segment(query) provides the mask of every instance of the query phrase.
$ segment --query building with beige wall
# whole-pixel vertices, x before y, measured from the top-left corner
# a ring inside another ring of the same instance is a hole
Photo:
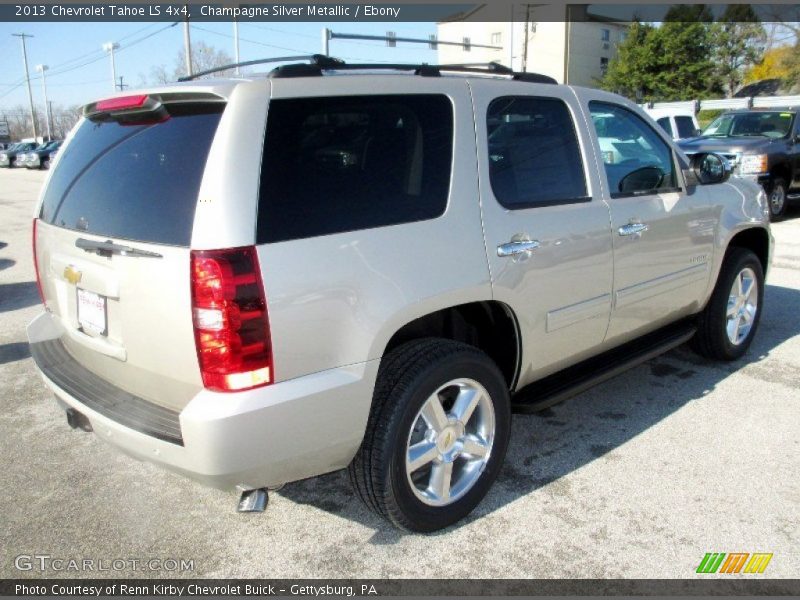
[[[615,56],[617,45],[623,40],[627,30],[627,24],[597,19],[589,20],[566,20],[568,14],[574,15],[579,6],[538,6],[516,5],[513,13],[509,10],[509,18],[515,21],[479,21],[483,7],[437,24],[437,39],[464,43],[468,46],[438,45],[438,60],[439,64],[456,63],[479,63],[495,61],[519,71],[535,72],[551,76],[561,83],[590,87],[596,87],[611,59]],[[498,46],[502,49],[479,48],[471,44]]]

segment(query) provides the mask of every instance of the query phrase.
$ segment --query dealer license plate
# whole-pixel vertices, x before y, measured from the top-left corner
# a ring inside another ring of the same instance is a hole
[[[78,321],[82,328],[95,333],[103,335],[107,334],[107,323],[106,298],[95,293],[78,288],[77,291],[77,311]]]

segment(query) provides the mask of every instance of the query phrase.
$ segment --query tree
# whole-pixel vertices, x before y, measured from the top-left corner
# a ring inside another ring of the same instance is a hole
[[[693,22],[675,21],[665,21],[660,27],[633,22],[625,40],[619,45],[616,57],[611,60],[606,75],[601,82],[601,87],[641,101],[677,100],[710,96],[720,93],[721,87],[711,58],[713,46],[710,24],[703,20],[707,9],[688,6],[671,9],[673,18],[690,18],[685,14],[687,10],[698,19]]]
[[[606,90],[613,91],[632,98],[639,94],[649,97],[652,93],[651,75],[654,65],[651,45],[653,26],[645,23],[633,22],[629,28],[625,40],[619,44],[616,56],[610,60],[608,68],[601,82],[601,87]]]
[[[792,55],[796,51],[790,46],[782,46],[765,51],[760,62],[751,66],[745,71],[743,82],[748,83],[770,79],[788,79],[790,72],[789,65]]]
[[[32,136],[30,116],[30,108],[26,105],[18,105],[12,108],[0,110],[0,121],[7,121],[9,126],[9,136],[11,140],[18,140],[28,138]],[[53,105],[51,116],[52,127],[51,132],[53,139],[63,139],[76,123],[82,114],[82,107],[77,105],[65,108],[58,105]],[[39,136],[46,136],[47,128],[44,105],[35,106]]]
[[[724,83],[728,97],[732,97],[743,80],[744,69],[759,62],[764,52],[763,45],[766,41],[766,33],[757,16],[750,5],[740,5],[732,4],[727,7],[720,20],[712,26],[712,31],[714,47],[714,56],[717,67],[717,72]]]
[[[199,72],[233,63],[233,59],[226,52],[209,45],[202,41],[192,43],[192,69],[194,74]],[[185,50],[181,49],[173,62],[173,68],[171,72],[163,65],[159,65],[151,70],[151,76],[155,83],[166,84],[186,75],[185,58]],[[232,74],[231,69],[214,74],[217,76],[228,76]]]
[[[800,42],[797,42],[787,53],[782,63],[786,71],[786,82],[790,88],[800,82]]]

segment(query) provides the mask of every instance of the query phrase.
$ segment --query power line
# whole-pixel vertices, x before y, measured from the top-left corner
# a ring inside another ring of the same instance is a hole
[[[256,44],[266,47],[304,54],[313,54],[310,50],[292,48],[270,44],[240,37],[240,41]],[[235,38],[232,35],[214,31],[212,30],[206,29],[195,24],[193,27],[197,30],[231,39]]]
[[[57,76],[79,69],[104,59],[106,57],[105,53],[101,51],[96,51],[101,52],[100,56],[76,65],[57,70],[54,68],[50,75],[51,78]],[[118,50],[121,51],[138,44],[178,24],[178,21],[167,25],[157,30],[130,42]],[[0,99],[6,96],[25,84],[25,78],[22,78],[9,89],[0,94]],[[145,29],[151,27],[151,24],[146,27],[140,29],[133,33],[139,33]],[[77,58],[60,64],[65,65],[79,59]],[[90,52],[82,56],[84,57],[89,56],[96,52]],[[34,80],[39,78],[37,75],[29,79]],[[67,86],[73,84],[63,84]]]
[[[270,48],[273,48],[303,54],[312,54],[315,52],[304,49],[300,49],[281,46],[266,43],[250,39],[239,37],[240,41],[254,44]],[[227,34],[203,28],[195,24],[192,28],[223,37],[233,39],[234,36]],[[373,59],[358,57],[347,55],[339,55],[343,58],[368,62],[374,62],[379,63],[383,61]]]

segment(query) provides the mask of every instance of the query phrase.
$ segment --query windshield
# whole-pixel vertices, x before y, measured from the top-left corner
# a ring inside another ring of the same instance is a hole
[[[722,115],[713,121],[703,132],[704,136],[720,137],[751,136],[774,138],[781,138],[788,134],[791,129],[793,113],[785,112],[747,112],[743,113],[732,113]]]

